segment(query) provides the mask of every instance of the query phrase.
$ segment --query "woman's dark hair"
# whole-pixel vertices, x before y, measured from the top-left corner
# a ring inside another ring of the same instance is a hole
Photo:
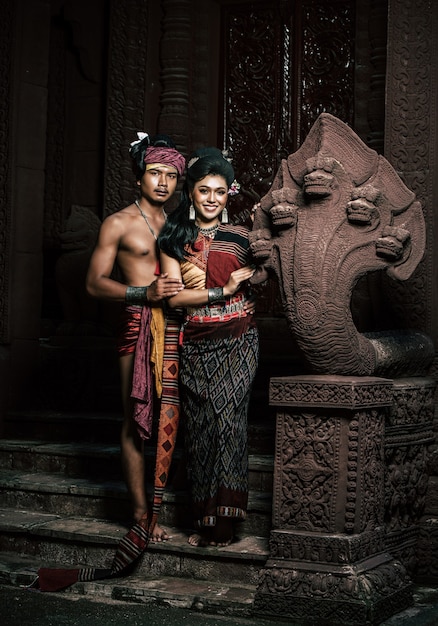
[[[211,147],[197,149],[189,158],[185,182],[182,190],[180,204],[169,216],[158,238],[158,246],[168,255],[181,261],[186,257],[185,247],[188,243],[193,244],[197,237],[198,231],[194,221],[189,220],[190,193],[198,181],[209,175],[218,175],[224,177],[229,188],[234,179],[234,170],[231,164],[223,155],[219,149]]]
[[[169,136],[162,134],[151,136],[147,135],[142,139],[129,147],[129,153],[132,160],[132,168],[137,181],[141,179],[145,171],[146,166],[144,160],[147,148],[151,146],[156,147],[161,147],[176,148],[174,141]]]

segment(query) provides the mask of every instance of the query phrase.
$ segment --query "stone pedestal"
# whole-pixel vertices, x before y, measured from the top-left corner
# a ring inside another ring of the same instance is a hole
[[[270,404],[277,407],[277,422],[273,509],[273,528],[270,539],[270,556],[262,573],[255,601],[255,609],[258,614],[287,618],[288,623],[304,624],[349,625],[376,624],[412,604],[412,584],[404,566],[385,550],[384,506],[385,492],[384,440],[385,416],[393,400],[393,381],[381,378],[309,375],[292,377],[272,378],[270,385]]]

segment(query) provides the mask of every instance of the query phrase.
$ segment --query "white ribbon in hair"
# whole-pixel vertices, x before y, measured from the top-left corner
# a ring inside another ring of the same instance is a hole
[[[148,133],[142,132],[137,132],[137,135],[138,139],[130,143],[130,147],[132,147],[136,145],[141,142],[141,141],[147,137],[148,137]]]

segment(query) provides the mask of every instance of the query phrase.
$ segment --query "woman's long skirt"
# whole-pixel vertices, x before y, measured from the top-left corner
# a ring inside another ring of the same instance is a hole
[[[182,348],[180,375],[182,409],[185,417],[186,449],[189,479],[191,484],[195,528],[210,527],[216,525],[216,516],[245,519],[248,496],[248,463],[247,418],[251,389],[258,363],[259,352],[258,333],[256,328],[251,328],[239,338],[189,340],[185,341]]]

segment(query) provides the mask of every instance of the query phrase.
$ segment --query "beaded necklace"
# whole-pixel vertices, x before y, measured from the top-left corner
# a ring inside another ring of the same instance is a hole
[[[211,238],[214,238],[219,227],[219,223],[218,223],[214,225],[214,226],[206,228],[200,227],[198,225],[198,230],[203,236]]]
[[[138,200],[134,200],[135,204],[138,208],[148,227],[155,240],[157,240],[157,236],[155,232],[151,226],[146,215],[141,208],[139,203]],[[164,208],[162,210],[165,221],[167,218]]]

